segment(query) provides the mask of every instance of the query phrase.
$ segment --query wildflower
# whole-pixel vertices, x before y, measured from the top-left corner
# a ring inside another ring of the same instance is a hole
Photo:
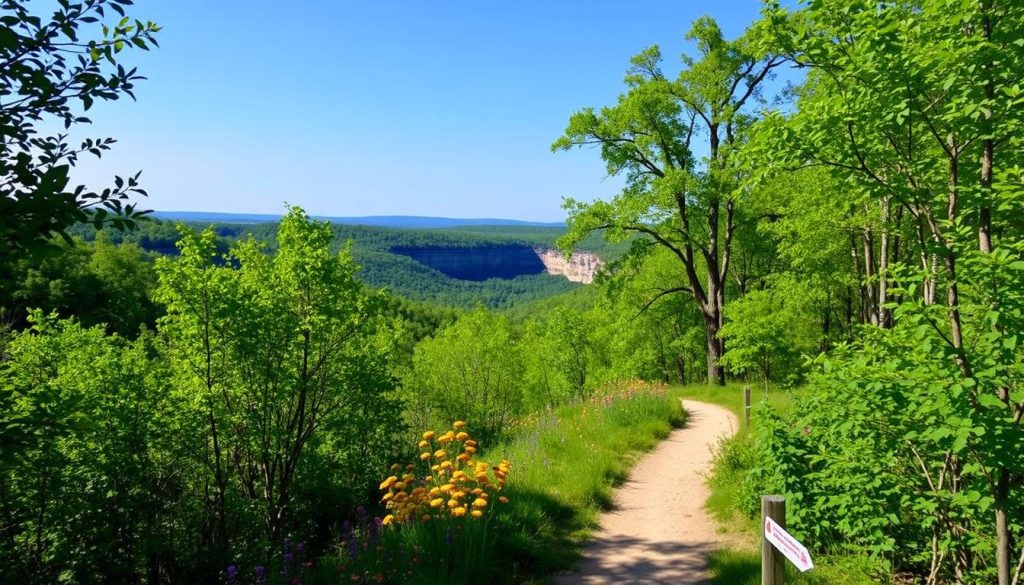
[[[455,435],[455,439],[459,441],[464,441],[470,438],[469,434],[463,431],[461,431]]]
[[[483,512],[480,510],[473,510],[470,515],[474,518],[480,518],[483,516]]]
[[[436,459],[442,460],[446,458],[447,454],[445,450],[441,449],[439,449],[433,454]]]
[[[394,485],[398,480],[397,476],[392,475],[382,482],[379,487],[380,490],[384,490],[388,489]]]
[[[459,518],[465,516],[467,509],[461,506],[451,510],[451,515],[455,518]]]
[[[238,570],[236,565],[229,565],[226,570],[227,580],[227,585],[237,585],[237,578]]]
[[[383,518],[382,523],[385,526],[390,525],[394,520],[394,516],[389,514]]]
[[[423,522],[427,522],[431,519],[431,515],[429,514],[423,514],[421,517],[421,521]]]
[[[255,585],[266,585],[267,582],[266,577],[266,570],[264,566],[260,565],[255,567]]]
[[[458,420],[454,422],[453,427],[456,429],[460,429],[465,428],[466,424],[464,421]]]
[[[433,498],[429,503],[430,507],[435,508],[440,508],[444,503],[444,502],[443,498]]]
[[[423,452],[422,454],[421,452],[420,459],[424,461],[425,461],[429,459],[431,454],[428,452]]]
[[[428,441],[434,437],[435,433],[432,431],[428,431],[424,433],[423,433],[422,437],[423,439]]]
[[[472,506],[478,509],[485,508],[488,503],[486,499],[482,498],[478,498],[473,501]]]
[[[500,496],[499,498],[499,502],[503,504],[507,504],[509,503],[509,499],[508,498],[504,496]]]
[[[424,449],[428,447],[430,443],[426,440],[421,440],[418,444],[418,448]]]

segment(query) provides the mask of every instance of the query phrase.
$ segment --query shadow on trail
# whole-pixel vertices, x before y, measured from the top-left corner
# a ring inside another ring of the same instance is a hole
[[[615,536],[595,538],[589,545],[586,556],[577,566],[574,573],[561,576],[557,581],[558,585],[629,584],[650,584],[671,583],[677,585],[710,584],[715,582],[700,577],[706,566],[708,556],[715,548],[714,543],[686,544],[682,543],[658,541],[632,537]]]

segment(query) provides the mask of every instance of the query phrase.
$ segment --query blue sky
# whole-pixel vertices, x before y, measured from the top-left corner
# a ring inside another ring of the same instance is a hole
[[[548,221],[564,220],[561,202],[565,195],[583,199],[612,196],[621,183],[608,178],[596,150],[552,154],[549,148],[575,109],[614,103],[630,56],[653,43],[661,45],[668,71],[675,71],[690,21],[705,13],[716,18],[729,37],[737,35],[758,16],[761,1],[607,0],[377,2],[234,0],[137,0],[130,15],[162,24],[159,50],[125,57],[149,78],[138,85],[137,100],[98,105],[91,113],[94,123],[84,134],[118,138],[115,150],[100,161],[83,163],[76,178],[101,188],[115,172],[126,175],[142,169],[142,182],[151,195],[141,206],[161,210],[280,213],[286,200],[318,215],[429,215],[455,217],[496,217]]]

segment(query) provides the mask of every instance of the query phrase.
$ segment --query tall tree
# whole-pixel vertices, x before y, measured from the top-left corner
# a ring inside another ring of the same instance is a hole
[[[670,79],[661,71],[661,52],[656,45],[633,57],[625,80],[626,90],[615,105],[596,111],[590,107],[572,115],[564,135],[553,144],[553,151],[597,145],[611,175],[625,175],[626,184],[622,192],[609,201],[582,202],[568,198],[564,206],[569,212],[569,232],[559,243],[569,250],[594,230],[604,229],[609,238],[623,239],[640,235],[671,251],[681,264],[683,285],[661,291],[658,295],[689,293],[698,304],[704,321],[708,381],[724,385],[726,373],[720,361],[726,349],[721,335],[733,240],[740,216],[736,169],[731,156],[752,119],[749,107],[760,99],[762,86],[783,59],[762,49],[763,30],[755,26],[734,41],[726,40],[714,20],[704,16],[696,21],[685,38],[696,43],[697,57],[682,56],[683,69],[676,79]],[[649,253],[650,247],[634,246],[633,253]]]

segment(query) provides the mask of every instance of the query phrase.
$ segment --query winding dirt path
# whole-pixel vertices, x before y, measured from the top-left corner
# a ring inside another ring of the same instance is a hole
[[[635,584],[659,584],[690,585],[707,583],[707,554],[725,541],[725,537],[717,532],[715,523],[704,510],[703,506],[709,494],[703,475],[710,463],[712,446],[721,436],[734,434],[738,427],[736,417],[725,408],[704,402],[684,401],[687,417],[687,426],[677,430],[637,463],[626,482],[615,494],[615,509],[601,515],[600,522],[602,528],[588,546],[574,573],[562,575],[555,582],[560,585]]]

